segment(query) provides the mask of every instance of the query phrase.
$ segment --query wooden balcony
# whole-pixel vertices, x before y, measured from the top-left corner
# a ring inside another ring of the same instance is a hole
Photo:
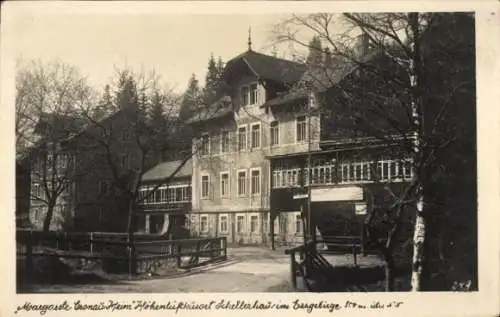
[[[382,183],[387,183],[406,182],[411,180],[413,176],[413,165],[411,159],[382,159],[377,161],[362,160],[356,161],[342,161],[338,163],[334,160],[320,164],[315,164],[309,168],[303,168],[295,166],[282,168],[275,168],[272,172],[272,188],[289,188],[306,186],[351,185],[373,183],[377,182]]]

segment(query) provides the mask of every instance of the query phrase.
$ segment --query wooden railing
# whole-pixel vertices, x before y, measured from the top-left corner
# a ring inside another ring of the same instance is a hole
[[[133,242],[128,242],[126,234],[100,233],[71,233],[53,232],[45,233],[38,231],[19,230],[16,237],[17,247],[17,257],[25,259],[25,272],[32,272],[34,257],[53,257],[92,260],[124,261],[128,263],[128,274],[133,275],[137,274],[137,266],[139,262],[152,260],[169,259],[175,260],[176,267],[184,269],[227,259],[227,237],[175,240],[168,240],[164,237],[148,235],[134,235]],[[183,264],[182,257],[190,257],[188,264]]]
[[[352,252],[354,260],[354,266],[358,266],[357,259],[358,249],[363,250],[361,242],[354,237],[328,237],[325,239],[314,241],[312,241],[296,247],[285,250],[285,254],[290,255],[290,277],[291,283],[294,289],[297,289],[297,277],[301,277],[308,291],[313,291],[314,289],[308,280],[324,281],[329,280],[329,276],[332,271],[332,265],[321,255],[331,253],[331,250],[318,250],[318,244],[326,244],[327,246],[345,248]]]
[[[322,164],[314,164],[309,168],[287,167],[279,167],[271,172],[273,188],[284,188],[301,186],[302,181],[304,186],[310,185],[314,186],[318,185],[357,184],[380,182],[403,182],[411,180],[413,176],[413,168],[411,159],[383,159],[378,161],[364,160],[354,161],[326,162]]]

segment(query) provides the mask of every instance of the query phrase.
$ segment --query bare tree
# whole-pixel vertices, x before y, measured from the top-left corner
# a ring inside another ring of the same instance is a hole
[[[32,189],[30,198],[33,203],[43,205],[47,210],[43,224],[43,230],[48,232],[53,217],[54,209],[65,192],[69,191],[77,176],[74,172],[74,157],[68,150],[66,141],[86,123],[77,117],[75,112],[79,105],[89,105],[93,103],[94,91],[87,83],[85,78],[76,68],[59,61],[44,63],[40,61],[18,61],[16,77],[16,116],[15,120],[16,136],[16,153],[19,158],[28,157],[31,163],[31,171]]]
[[[412,205],[415,210],[412,287],[416,292],[422,289],[422,280],[427,263],[426,254],[429,244],[425,239],[429,234],[427,226],[432,215],[433,205],[424,195],[443,162],[439,158],[453,145],[466,142],[475,126],[469,121],[455,119],[468,112],[451,107],[454,102],[469,102],[468,107],[473,107],[474,93],[474,33],[463,31],[473,29],[473,16],[466,14],[412,13],[390,13],[370,14],[348,13],[342,15],[325,14],[295,15],[277,25],[273,35],[276,43],[291,42],[312,50],[318,48],[309,44],[306,37],[312,34],[321,40],[328,49],[321,52],[326,56],[322,63],[311,65],[306,80],[308,84],[300,89],[320,95],[324,105],[334,105],[321,108],[321,115],[337,132],[336,136],[373,137],[387,145],[389,149],[399,147],[402,154],[411,157],[414,171],[413,178],[398,194],[386,186],[388,196],[393,198],[392,206],[386,208],[384,214],[391,219],[382,248],[387,262],[392,262],[392,250],[401,225],[402,210]],[[387,276],[387,289],[391,290],[393,286],[393,276]],[[437,83],[432,77],[439,74],[446,80]],[[450,30],[448,35],[442,32],[442,28]],[[457,30],[463,27],[461,35]]]

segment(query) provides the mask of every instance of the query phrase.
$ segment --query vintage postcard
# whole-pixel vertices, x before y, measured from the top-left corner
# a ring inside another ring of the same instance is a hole
[[[454,316],[492,316],[500,314],[498,224],[499,186],[499,80],[500,6],[496,1],[390,2],[293,1],[75,2],[24,1],[2,3],[1,29],[2,85],[3,207],[2,316],[85,316],[91,314],[178,316],[274,314],[307,314]]]

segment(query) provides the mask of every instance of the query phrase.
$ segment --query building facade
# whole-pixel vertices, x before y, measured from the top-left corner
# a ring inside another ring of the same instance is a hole
[[[331,127],[332,119],[325,110],[334,106],[328,96],[338,93],[332,89],[314,90],[315,69],[296,63],[261,54],[250,50],[228,61],[224,73],[225,83],[229,88],[225,97],[211,107],[213,112],[200,115],[191,122],[203,135],[193,141],[193,211],[191,217],[192,231],[201,236],[227,236],[229,242],[247,244],[274,243],[290,245],[303,243],[307,223],[315,221],[322,235],[348,235],[361,237],[364,219],[370,210],[379,205],[380,188],[407,183],[413,175],[410,157],[399,143],[389,146],[385,143],[379,144],[373,138],[355,133],[350,121]],[[338,83],[349,80],[352,65],[339,64],[332,75]],[[304,196],[308,191],[311,186],[311,205],[305,204]],[[304,219],[310,207],[315,219]]]
[[[52,209],[53,215],[50,224],[50,230],[95,231],[126,231],[128,208],[124,201],[124,190],[118,185],[129,183],[127,177],[157,163],[160,158],[154,153],[145,153],[138,145],[130,127],[130,114],[123,110],[120,110],[96,123],[82,122],[82,119],[53,116],[49,121],[42,117],[35,131],[40,135],[40,144],[33,148],[29,156],[31,180],[30,223],[33,228],[42,229],[48,211]],[[61,121],[70,122],[61,125]]]
[[[147,234],[152,234],[165,235],[169,237],[178,239],[189,237],[188,218],[192,208],[192,193],[191,189],[192,161],[190,159],[186,160],[169,161],[160,163],[145,173],[142,177],[142,184],[139,190],[138,206],[136,215],[138,219],[137,232]]]

